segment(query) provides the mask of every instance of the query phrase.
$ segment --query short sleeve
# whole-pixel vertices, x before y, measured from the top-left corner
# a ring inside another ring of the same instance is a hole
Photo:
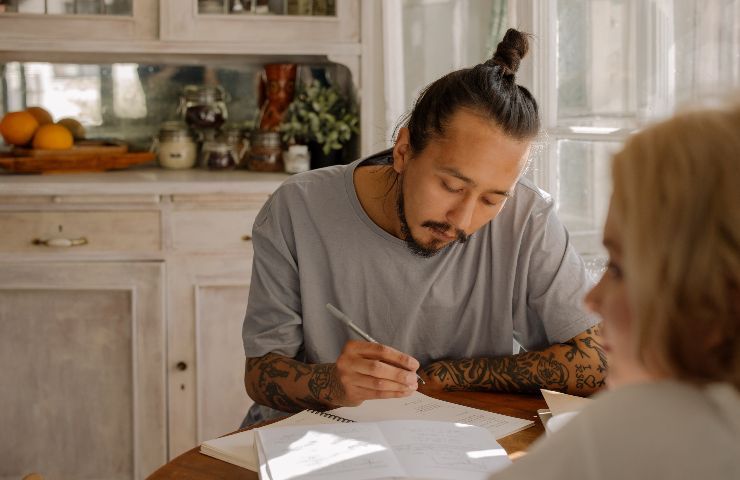
[[[523,283],[526,300],[526,315],[521,315],[515,320],[514,331],[515,339],[527,350],[543,348],[555,343],[563,343],[598,323],[598,319],[586,311],[583,305],[583,299],[591,283],[582,260],[570,242],[568,232],[557,216],[552,202],[548,201],[544,206],[532,212],[528,221],[522,240],[518,262],[518,273],[526,278]]]
[[[259,357],[271,352],[293,358],[298,354],[303,341],[300,290],[293,235],[290,216],[279,188],[262,208],[255,220],[252,235],[254,253],[250,289],[247,308],[242,331],[245,353],[247,357]]]

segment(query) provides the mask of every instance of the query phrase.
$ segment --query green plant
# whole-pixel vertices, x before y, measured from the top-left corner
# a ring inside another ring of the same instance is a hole
[[[358,126],[359,120],[357,113],[351,106],[349,101],[333,86],[324,86],[318,80],[314,80],[300,90],[286,112],[280,127],[283,140],[289,143],[302,143],[317,142],[322,148],[324,154],[329,154],[331,150],[340,150],[359,130]]]

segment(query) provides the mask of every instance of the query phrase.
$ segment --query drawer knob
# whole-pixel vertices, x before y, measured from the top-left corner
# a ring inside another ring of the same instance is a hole
[[[56,238],[43,239],[37,238],[32,241],[32,244],[36,245],[52,247],[62,247],[66,248],[85,245],[89,243],[86,237],[72,238],[65,238],[60,237]]]
[[[242,238],[243,241],[248,242],[252,240],[252,236],[250,235],[243,235]]]
[[[182,361],[181,361],[176,364],[176,366],[177,370],[182,371],[183,371],[187,370],[188,366],[186,362]]]

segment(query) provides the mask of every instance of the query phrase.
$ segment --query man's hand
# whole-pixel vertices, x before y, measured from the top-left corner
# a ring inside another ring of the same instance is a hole
[[[274,353],[269,353],[261,357],[247,358],[245,369],[245,385],[248,395],[258,403],[286,412],[295,412],[305,409],[324,410],[342,406],[356,406],[369,399],[404,397],[410,395],[417,387],[416,371],[420,366],[416,359],[385,345],[358,341],[348,341],[336,363],[322,364],[308,364]]]
[[[408,396],[418,388],[416,373],[420,363],[412,357],[385,345],[360,341],[348,341],[336,362],[335,374],[344,394],[339,401],[342,406],[357,406],[365,400],[385,398],[395,398]]]

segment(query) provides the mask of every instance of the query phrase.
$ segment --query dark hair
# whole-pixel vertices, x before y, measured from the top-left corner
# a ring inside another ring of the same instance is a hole
[[[492,120],[508,135],[517,139],[533,138],[539,131],[540,125],[536,101],[527,89],[515,83],[515,75],[521,60],[526,54],[529,48],[528,35],[513,29],[508,29],[492,58],[474,67],[454,71],[428,85],[422,92],[416,101],[413,109],[403,120],[409,130],[411,150],[415,152],[422,152],[431,138],[444,136],[445,129],[451,117],[461,108],[465,108]]]

